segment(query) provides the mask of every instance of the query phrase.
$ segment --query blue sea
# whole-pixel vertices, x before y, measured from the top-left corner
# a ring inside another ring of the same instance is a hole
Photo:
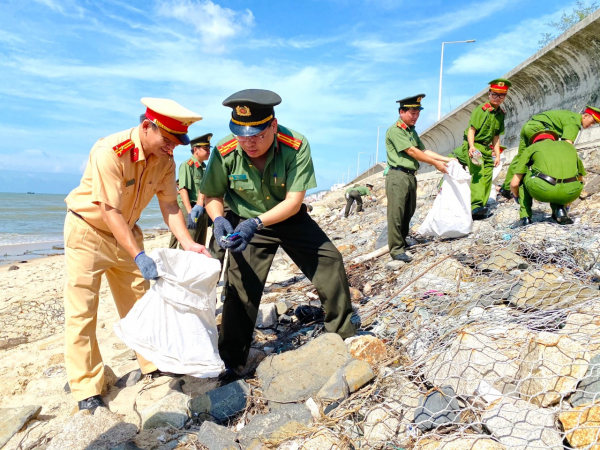
[[[26,258],[19,258],[19,256],[44,256],[51,253],[59,253],[63,243],[63,229],[66,212],[66,205],[64,201],[66,194],[34,194],[0,193],[0,264]],[[156,197],[155,196],[143,213],[138,223],[143,230],[166,229]]]

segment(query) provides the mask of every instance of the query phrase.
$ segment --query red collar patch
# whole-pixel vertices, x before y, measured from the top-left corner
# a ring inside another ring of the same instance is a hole
[[[397,127],[401,128],[405,130],[409,129],[408,128],[408,126],[403,122],[398,121],[397,123]]]

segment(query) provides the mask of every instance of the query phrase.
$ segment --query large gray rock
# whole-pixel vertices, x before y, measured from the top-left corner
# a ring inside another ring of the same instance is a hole
[[[577,386],[576,391],[571,398],[571,403],[574,407],[592,404],[600,401],[600,354],[595,356],[591,359],[586,373],[584,377]]]
[[[270,328],[277,324],[278,315],[277,312],[277,307],[275,303],[260,304],[256,324],[256,328]]]
[[[485,261],[477,265],[477,269],[481,270],[502,271],[508,272],[515,269],[525,269],[530,265],[527,261],[510,249],[500,249],[491,253],[490,257]]]
[[[175,393],[165,397],[156,403],[144,409],[140,412],[142,419],[142,429],[148,429],[173,426],[175,428],[180,429],[184,427],[189,418],[188,411],[188,406],[189,396],[182,394]]]
[[[563,450],[562,437],[555,427],[554,411],[541,408],[525,401],[508,397],[505,397],[490,404],[482,417],[482,421],[496,439],[512,450],[527,450],[536,448],[554,450]]]
[[[35,406],[27,406],[15,408],[0,408],[0,448],[1,448],[32,419],[36,418],[43,406]]]
[[[457,396],[451,386],[445,386],[441,388],[433,390],[419,400],[419,406],[415,409],[414,416],[414,422],[419,429],[426,431],[445,425],[457,423],[461,412],[457,399]]]
[[[134,424],[122,422],[120,418],[106,408],[97,408],[93,415],[86,409],[75,414],[66,425],[62,431],[53,438],[46,450],[108,450],[122,443],[132,440],[135,436],[137,432],[137,428]]]
[[[250,391],[249,387],[243,380],[239,380],[208,392],[192,399],[189,403],[189,408],[193,417],[198,417],[201,421],[208,420],[220,423],[235,415],[246,407],[246,401]]]
[[[236,433],[225,427],[206,420],[202,424],[198,433],[198,442],[204,446],[209,450],[239,450],[239,446],[236,441]]]
[[[308,426],[312,421],[312,416],[309,409],[301,404],[286,404],[280,406],[276,410],[264,415],[256,415],[251,418],[249,423],[238,433],[238,440],[244,449],[249,447],[254,443],[259,442],[264,439],[274,439],[292,434],[304,426]]]
[[[334,333],[325,333],[297,350],[287,352],[277,355],[268,356],[259,366],[257,370],[257,375],[262,384],[265,398],[275,402],[293,402],[307,399],[318,392],[338,369],[343,366],[350,357],[348,350],[341,337]]]
[[[338,401],[346,398],[349,394],[354,392],[359,389],[375,377],[370,365],[366,362],[352,359],[348,361],[345,365],[336,371],[319,391],[316,396],[319,398]]]

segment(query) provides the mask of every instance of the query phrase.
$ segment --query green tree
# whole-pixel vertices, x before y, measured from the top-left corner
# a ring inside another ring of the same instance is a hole
[[[541,48],[543,47],[555,39],[574,25],[581,21],[590,14],[595,11],[598,7],[596,2],[591,3],[588,7],[585,1],[578,0],[575,7],[573,9],[571,14],[567,14],[564,10],[559,21],[546,23],[546,25],[558,31],[558,34],[548,33],[542,33],[542,37],[538,42]]]

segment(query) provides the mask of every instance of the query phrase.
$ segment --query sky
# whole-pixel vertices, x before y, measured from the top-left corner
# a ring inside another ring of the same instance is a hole
[[[235,91],[257,87],[277,92],[284,101],[275,110],[280,123],[306,136],[311,145],[319,191],[356,174],[367,169],[378,151],[378,161],[385,161],[385,131],[397,118],[397,99],[425,92],[418,131],[436,122],[441,42],[474,39],[476,43],[445,45],[442,114],[448,113],[487,86],[487,82],[505,74],[539,49],[538,41],[544,32],[553,32],[546,23],[558,19],[563,11],[570,12],[574,4],[556,0],[447,2],[439,0],[305,0],[301,1],[181,0],[0,0],[0,135],[0,192],[26,191],[67,193],[78,184],[91,148],[98,139],[136,125],[144,108],[139,101],[143,97],[171,98],[205,118],[190,127],[190,137],[213,132],[213,144],[227,135],[231,110],[220,103]],[[180,146],[174,151],[177,164],[186,161],[190,154],[189,147]]]

